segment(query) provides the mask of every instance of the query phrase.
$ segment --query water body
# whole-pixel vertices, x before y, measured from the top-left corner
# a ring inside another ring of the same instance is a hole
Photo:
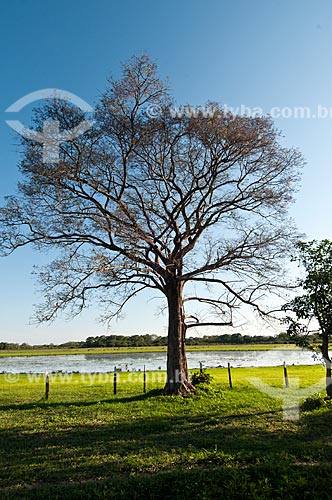
[[[77,355],[29,356],[0,358],[0,373],[30,373],[61,372],[68,373],[72,372],[87,373],[105,373],[113,371],[115,366],[119,371],[142,371],[145,365],[146,370],[166,370],[166,353],[121,353],[117,354]],[[287,351],[277,350],[269,351],[203,351],[187,353],[188,365],[190,369],[199,368],[200,361],[205,368],[220,367],[226,367],[228,362],[234,367],[245,367],[278,366],[286,362],[287,365],[310,365],[321,363],[320,359],[315,359],[310,351],[291,350]]]

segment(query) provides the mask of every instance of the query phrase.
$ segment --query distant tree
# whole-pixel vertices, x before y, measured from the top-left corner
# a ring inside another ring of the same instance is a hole
[[[243,343],[243,338],[241,334],[240,333],[236,333],[231,335],[231,342],[234,344],[238,344]]]
[[[281,146],[278,134],[269,117],[236,116],[226,112],[217,104],[209,104],[210,113],[174,117],[170,110],[173,101],[166,86],[158,76],[156,66],[147,56],[135,57],[123,67],[122,79],[111,80],[97,107],[95,126],[80,136],[61,144],[58,162],[44,163],[41,144],[23,138],[23,155],[20,166],[23,177],[18,196],[9,197],[0,214],[0,237],[2,253],[7,254],[22,246],[31,244],[39,251],[53,250],[59,254],[51,264],[40,270],[39,279],[45,302],[36,313],[37,321],[49,321],[65,308],[72,315],[78,314],[90,300],[100,299],[108,320],[119,314],[130,299],[147,288],[157,291],[166,299],[168,311],[168,344],[166,393],[180,393],[193,390],[188,373],[185,344],[186,331],[193,327],[233,325],[233,311],[243,303],[263,314],[262,297],[281,284],[282,260],[286,255],[295,232],[286,212],[294,191],[302,158],[297,151]],[[61,131],[78,126],[85,117],[84,113],[66,102],[54,99],[35,111],[35,128],[42,132],[45,121],[58,122]],[[184,310],[196,302],[201,307],[211,307],[215,315],[204,320],[192,310]]]
[[[60,346],[55,346],[53,347],[58,347],[64,349],[73,349],[80,348],[84,347],[84,342],[80,341],[70,341],[59,345]]]
[[[282,332],[277,335],[276,336],[273,341],[277,343],[290,343],[291,341],[291,340],[287,332]]]
[[[31,345],[30,345],[27,343],[21,343],[19,347],[21,349],[31,349]]]
[[[331,399],[331,361],[329,353],[329,342],[332,337],[332,242],[326,239],[321,241],[297,242],[298,253],[294,258],[304,269],[305,275],[300,284],[304,292],[304,294],[295,298],[290,302],[284,306],[284,310],[293,312],[294,316],[287,316],[288,325],[288,334],[298,345],[310,348],[315,350],[318,348],[322,354],[326,365],[326,388],[327,396]],[[318,337],[320,344],[315,343]]]
[[[0,350],[18,350],[20,348],[19,344],[14,343],[0,342]]]

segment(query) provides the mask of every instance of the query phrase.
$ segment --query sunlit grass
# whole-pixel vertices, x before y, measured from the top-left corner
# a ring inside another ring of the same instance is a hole
[[[160,391],[165,381],[165,372],[147,372],[147,393],[143,394],[143,373],[118,373],[117,394],[113,395],[113,374],[51,374],[49,400],[44,399],[45,381],[42,375],[0,375],[0,498],[45,499],[97,498],[116,499],[234,499],[328,498],[332,492],[330,483],[332,451],[331,409],[327,407],[311,413],[301,414],[300,420],[284,420],[282,401],[261,392],[252,385],[248,378],[258,378],[267,384],[281,389],[284,383],[282,367],[232,369],[233,390],[229,389],[227,369],[209,369],[214,379],[212,385],[193,396],[184,398],[163,396]],[[317,366],[288,366],[290,384],[298,377],[301,387],[312,385],[324,378],[324,368]]]

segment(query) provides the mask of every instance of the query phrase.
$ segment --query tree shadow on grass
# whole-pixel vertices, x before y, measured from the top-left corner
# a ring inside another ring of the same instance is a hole
[[[83,499],[88,500],[104,499],[109,500],[219,500],[223,498],[230,500],[320,500],[324,498],[329,498],[332,491],[330,480],[331,469],[327,467],[322,467],[321,476],[317,475],[317,471],[310,466],[300,467],[290,467],[286,468],[275,463],[272,467],[266,464],[259,467],[251,466],[245,469],[232,469],[228,467],[213,467],[208,470],[199,468],[189,470],[173,471],[164,471],[151,475],[141,475],[66,483],[33,485],[30,489],[12,490],[5,491],[2,500],[22,499],[27,500],[79,500]]]
[[[39,432],[19,433],[9,429],[1,434],[2,448],[1,498],[48,499],[92,498],[169,500],[234,499],[315,499],[328,498],[332,490],[330,478],[332,470],[331,463],[311,464],[310,453],[314,459],[320,444],[321,432],[310,439],[310,429],[316,418],[310,415],[295,429],[276,429],[277,421],[273,421],[274,430],[266,428],[263,414],[261,425],[250,425],[252,415],[242,419],[225,419],[207,415],[204,421],[190,417],[153,417],[118,423],[70,426],[51,432],[49,428]],[[324,427],[331,415],[319,415],[319,428]]]
[[[299,422],[284,426],[281,411],[265,411],[236,415],[219,415],[215,413],[152,416],[148,417],[133,413],[127,419],[105,422],[105,417],[111,408],[97,408],[94,420],[87,424],[68,422],[59,411],[54,416],[59,419],[59,426],[45,425],[45,429],[5,429],[0,436],[1,453],[0,492],[1,498],[48,499],[87,498],[181,500],[232,498],[278,499],[327,498],[332,493],[330,453],[332,440],[331,411],[304,414]],[[105,400],[113,404],[141,401],[160,395],[160,391],[152,391],[143,395]],[[91,406],[97,402],[51,403],[52,408],[68,406]],[[39,408],[42,415],[48,404],[41,404]],[[98,410],[103,412],[104,420],[98,420]],[[37,408],[23,404],[23,409]],[[328,440],[330,448],[321,445]],[[10,410],[16,410],[18,405],[11,405]]]
[[[108,471],[111,463],[113,472],[126,473],[136,470],[135,462],[137,458],[137,472],[142,472],[146,465],[148,473],[150,465],[147,457],[155,459],[156,463],[161,460],[159,467],[163,464],[163,456],[175,455],[175,463],[181,463],[181,456],[185,456],[192,451],[193,456],[203,450],[203,454],[199,458],[201,464],[205,454],[208,461],[213,459],[216,463],[234,462],[246,464],[256,457],[274,459],[289,453],[298,456],[307,453],[315,440],[321,438],[321,434],[310,439],[310,433],[304,423],[299,430],[273,428],[279,422],[273,421],[272,429],[267,428],[268,422],[264,418],[269,412],[259,414],[246,414],[240,419],[227,416],[205,415],[189,417],[168,416],[137,418],[123,422],[98,423],[98,419],[90,424],[62,424],[62,428],[51,429],[46,425],[45,430],[28,432],[9,429],[2,432],[1,437],[4,461],[12,464],[27,463],[33,458],[35,465],[42,464],[44,460],[52,462],[52,472],[58,471],[65,478],[68,472],[61,461],[68,458],[70,464],[74,453],[83,471],[89,462],[89,473],[94,477],[101,477]],[[99,459],[92,465],[90,459],[98,453]],[[252,417],[261,418],[261,422],[252,423]],[[75,474],[80,472],[80,467],[75,464]]]
[[[44,409],[48,407],[54,408],[61,407],[87,407],[96,405],[98,403],[110,403],[114,404],[121,403],[128,403],[138,401],[142,401],[159,396],[161,396],[162,391],[158,389],[154,389],[142,394],[124,397],[114,396],[112,398],[91,400],[87,401],[77,400],[67,401],[63,402],[59,401],[52,401],[52,398],[48,399],[42,398],[38,401],[26,403],[17,403],[6,405],[0,405],[0,411],[17,410],[28,410],[37,408]]]

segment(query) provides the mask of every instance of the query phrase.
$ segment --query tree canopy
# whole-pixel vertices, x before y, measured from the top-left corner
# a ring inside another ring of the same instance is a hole
[[[323,356],[326,366],[326,385],[327,395],[331,398],[331,360],[329,354],[329,342],[332,337],[332,242],[327,239],[319,241],[299,242],[296,245],[298,252],[294,258],[304,270],[305,275],[299,282],[305,294],[296,297],[283,307],[287,311],[292,311],[295,315],[287,317],[288,325],[288,334],[297,344],[314,349],[319,349]],[[320,343],[313,342],[313,332],[315,335],[314,339],[319,339]]]
[[[78,314],[89,302],[98,300],[108,320],[120,314],[127,302],[145,288],[153,289],[165,298],[168,310],[168,354],[166,391],[172,393],[192,389],[188,374],[185,349],[186,330],[192,327],[233,325],[233,313],[242,303],[263,314],[262,298],[282,284],[282,262],[297,234],[286,210],[292,201],[303,159],[297,150],[284,147],[270,117],[236,116],[224,111],[219,104],[209,103],[214,113],[176,116],[169,111],[175,103],[168,88],[158,75],[157,66],[147,56],[134,57],[123,67],[121,79],[111,79],[96,108],[95,125],[83,134],[60,144],[59,161],[45,163],[41,143],[22,138],[23,152],[20,167],[23,176],[18,196],[10,196],[0,212],[2,253],[7,254],[20,247],[31,244],[39,251],[54,250],[58,255],[49,265],[39,270],[39,280],[45,301],[36,313],[38,321],[49,321],[64,309],[71,315]],[[76,127],[85,119],[84,113],[68,102],[52,99],[35,111],[35,130],[43,130],[44,122],[57,122],[60,130]],[[190,306],[195,302],[213,308],[214,315],[202,320]],[[159,112],[151,118],[151,106]]]

